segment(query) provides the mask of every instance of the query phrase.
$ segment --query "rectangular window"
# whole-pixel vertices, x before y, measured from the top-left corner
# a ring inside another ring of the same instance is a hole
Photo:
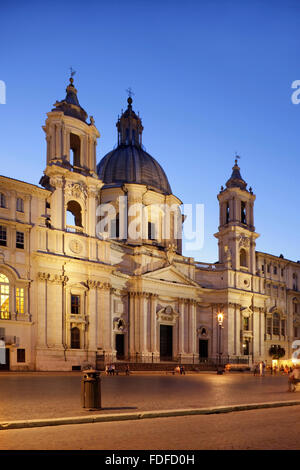
[[[16,288],[16,313],[19,314],[24,314],[24,289],[22,288]]]
[[[22,232],[18,232],[17,230],[16,235],[16,248],[24,249],[24,233]]]
[[[0,246],[7,246],[7,234],[6,227],[2,226],[0,226]]]
[[[2,193],[0,193],[0,207],[2,208],[6,208],[6,199],[4,194]]]
[[[274,275],[277,275],[277,268],[278,267],[274,266]]]
[[[244,317],[243,320],[243,327],[244,331],[248,331],[249,329],[249,317]]]
[[[71,314],[80,314],[80,296],[78,295],[71,295]]]
[[[19,212],[24,212],[24,202],[22,198],[17,198],[16,205],[16,210]]]
[[[25,362],[25,349],[19,349],[18,347],[17,352],[17,362],[20,363]]]
[[[270,273],[270,265],[268,263],[267,268],[267,272]]]
[[[262,268],[262,274],[266,273],[265,272],[265,268],[263,264],[261,270]]]
[[[267,318],[266,329],[266,333],[270,335],[271,335],[272,325],[272,320],[271,318]]]
[[[281,335],[284,336],[285,336],[285,320],[281,320]]]
[[[297,327],[294,327],[294,336],[296,339],[298,335],[297,334]]]
[[[155,223],[152,222],[148,222],[148,239],[151,240],[156,240],[156,227]]]

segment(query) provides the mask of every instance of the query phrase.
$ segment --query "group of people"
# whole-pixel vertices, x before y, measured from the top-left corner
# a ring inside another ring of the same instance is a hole
[[[287,363],[284,367],[282,364],[279,368],[277,365],[272,365],[267,367],[264,361],[262,361],[253,365],[253,371],[254,375],[257,375],[264,376],[267,369],[268,370],[270,371],[271,375],[276,375],[278,372],[282,374],[286,374],[287,375],[293,371],[293,368],[288,366]]]
[[[118,374],[118,370],[117,372],[116,369],[115,364],[108,364],[110,365],[106,365],[105,370],[105,374],[108,375],[113,375]],[[128,375],[130,374],[130,371],[128,363],[125,368],[125,374]]]
[[[262,376],[266,375],[265,374],[266,365],[264,361],[262,361],[254,365],[253,369],[254,375],[254,376],[258,375]]]
[[[185,375],[185,370],[183,365],[179,365],[177,366],[176,366],[174,371],[175,373],[179,373],[181,375]]]

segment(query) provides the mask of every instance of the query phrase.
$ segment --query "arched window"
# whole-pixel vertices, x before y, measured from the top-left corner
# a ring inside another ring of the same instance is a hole
[[[229,204],[227,201],[226,206],[226,224],[229,223],[230,219],[230,211]]]
[[[80,332],[79,328],[75,327],[71,328],[71,348],[74,349],[80,349]]]
[[[75,134],[71,133],[70,136],[70,149],[73,158],[70,159],[70,162],[73,167],[79,167],[81,166],[80,161],[81,145],[81,141],[79,136]]]
[[[241,223],[246,224],[246,204],[243,200],[241,203]]]
[[[240,266],[243,267],[247,267],[247,255],[246,250],[242,248],[240,251]]]
[[[76,201],[69,201],[67,205],[66,219],[66,223],[68,231],[76,231],[75,227],[79,227],[82,228],[82,210],[80,204]]]
[[[0,273],[0,319],[8,319],[10,318],[9,307],[10,296],[9,287],[9,280],[5,275]]]

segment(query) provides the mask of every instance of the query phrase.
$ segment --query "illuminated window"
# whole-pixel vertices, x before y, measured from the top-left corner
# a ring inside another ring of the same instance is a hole
[[[16,210],[19,212],[24,212],[24,202],[22,198],[17,198],[16,203]]]
[[[8,319],[10,318],[9,309],[9,281],[7,277],[3,274],[0,274],[0,319]]]
[[[24,314],[24,289],[22,288],[16,288],[16,313],[19,314]]]
[[[78,295],[71,295],[71,314],[80,314],[80,296]]]

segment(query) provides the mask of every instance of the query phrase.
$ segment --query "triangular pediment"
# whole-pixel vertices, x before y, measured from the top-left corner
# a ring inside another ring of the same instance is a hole
[[[175,284],[179,284],[188,286],[199,287],[197,283],[181,272],[173,266],[169,266],[153,271],[147,273],[142,276],[143,278],[162,281],[167,282],[171,282]]]

